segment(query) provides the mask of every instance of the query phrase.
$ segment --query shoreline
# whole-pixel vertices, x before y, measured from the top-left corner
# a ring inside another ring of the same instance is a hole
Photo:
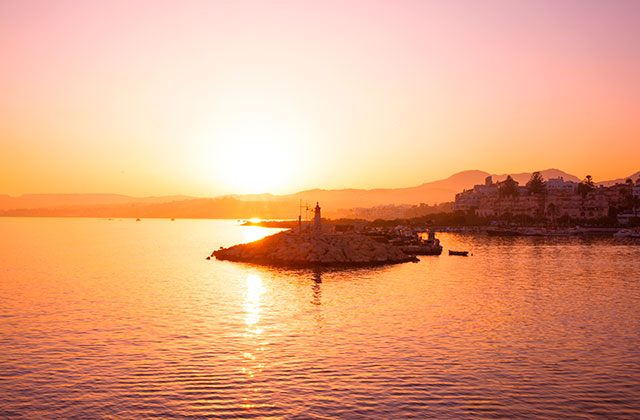
[[[544,236],[548,237],[555,236],[614,236],[622,230],[629,230],[629,227],[569,227],[551,228],[536,226],[436,226],[421,225],[423,226],[413,226],[413,230],[430,231],[438,233],[464,233],[485,234],[495,236]],[[256,222],[246,221],[240,225],[245,226],[253,226],[267,228],[285,228],[292,229],[298,226],[298,221],[284,220],[269,220]],[[372,226],[372,222],[361,222],[365,231],[368,229],[377,229]],[[341,225],[340,221],[334,220],[327,220],[326,224]],[[344,225],[354,225],[344,221]],[[394,226],[406,226],[400,223]]]
[[[622,231],[634,231],[629,237],[635,239],[640,232],[639,227],[571,227],[549,228],[537,226],[488,226],[422,225],[413,225],[400,223],[390,224],[381,229],[389,229],[402,226],[423,232],[430,231],[441,233],[481,234],[495,236],[511,236],[520,237],[535,236],[539,237],[582,236],[597,236],[614,237]],[[204,217],[196,218],[166,217],[139,217],[140,221],[148,220],[185,221],[212,221],[217,220],[230,222],[235,221],[238,226],[251,227],[258,227],[272,229],[293,229],[298,226],[298,221],[290,219],[252,221],[248,219],[228,218],[214,218]],[[81,219],[85,220],[89,219],[111,221],[136,221],[136,217],[72,216],[64,216],[22,215],[18,216],[0,215],[0,219]],[[375,226],[373,221],[357,220],[329,220],[323,220],[327,225],[349,226],[356,230],[377,229],[381,227]]]

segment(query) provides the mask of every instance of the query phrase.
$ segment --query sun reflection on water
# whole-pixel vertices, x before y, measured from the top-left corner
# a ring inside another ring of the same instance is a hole
[[[274,229],[270,228],[266,228],[258,226],[242,226],[242,238],[244,243],[252,242],[258,240],[275,233]]]
[[[252,395],[258,393],[258,389],[253,382],[256,376],[262,372],[265,367],[264,363],[260,358],[260,354],[264,352],[266,344],[262,336],[263,328],[259,325],[261,318],[262,306],[262,301],[265,290],[264,284],[262,278],[257,274],[253,273],[247,275],[246,282],[246,288],[243,306],[244,310],[244,317],[245,329],[244,336],[247,340],[248,349],[242,353],[243,365],[240,370],[249,382],[247,383],[248,391],[245,397],[246,408],[255,408],[251,402]]]
[[[260,319],[260,313],[261,309],[260,304],[260,299],[264,291],[263,281],[262,281],[261,277],[256,274],[249,274],[246,281],[247,287],[244,304],[245,314],[245,324],[249,327],[254,327],[252,332],[259,334],[257,326]]]

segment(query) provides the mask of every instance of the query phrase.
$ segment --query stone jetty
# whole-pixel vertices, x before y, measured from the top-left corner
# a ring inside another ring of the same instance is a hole
[[[314,232],[300,232],[291,230],[278,233],[253,242],[220,249],[211,253],[216,259],[243,262],[282,266],[300,267],[315,266],[359,266],[393,264],[418,260],[414,255],[408,255],[399,247],[378,242],[366,236],[354,233],[334,234],[329,234]]]
[[[392,245],[378,242],[364,235],[353,233],[336,234],[322,224],[320,207],[318,202],[314,210],[313,226],[303,226],[300,215],[298,222],[298,228],[278,233],[253,242],[220,249],[213,252],[211,256],[219,260],[224,260],[282,266],[298,267],[319,266],[362,266],[392,264],[413,261],[418,261],[415,255],[409,255],[400,248]]]

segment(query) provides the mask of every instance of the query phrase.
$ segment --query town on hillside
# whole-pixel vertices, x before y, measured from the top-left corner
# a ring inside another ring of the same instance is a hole
[[[636,180],[628,179],[624,182],[609,186],[596,186],[591,177],[587,176],[582,182],[566,181],[561,177],[545,180],[539,172],[534,172],[527,184],[522,186],[510,176],[504,181],[494,183],[491,176],[486,177],[484,184],[475,186],[456,195],[453,208],[455,213],[496,221],[528,223],[541,222],[564,225],[580,222],[634,226],[640,225],[640,177]]]

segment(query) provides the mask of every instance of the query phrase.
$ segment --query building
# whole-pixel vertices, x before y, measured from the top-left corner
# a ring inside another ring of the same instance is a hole
[[[624,193],[620,187],[616,186],[609,188],[600,187],[593,190],[584,195],[578,193],[578,183],[566,181],[561,177],[551,179],[545,182],[547,193],[540,195],[531,194],[526,186],[518,186],[518,195],[506,197],[500,195],[499,188],[500,183],[493,183],[489,176],[484,185],[476,185],[473,189],[464,191],[456,195],[454,206],[454,211],[471,212],[481,217],[492,218],[503,217],[508,215],[550,220],[566,217],[573,219],[598,219],[608,217],[610,208],[613,204],[620,205],[624,202]],[[640,188],[640,183],[635,186]]]
[[[453,211],[461,211],[466,213],[470,211],[474,211],[480,207],[481,199],[493,196],[498,193],[498,184],[493,182],[492,176],[485,177],[485,183],[480,185],[475,185],[471,190],[465,190],[461,193],[457,194],[455,199]]]
[[[482,217],[500,217],[509,214],[515,216],[524,216],[535,217],[539,211],[540,205],[536,197],[527,195],[525,196],[521,195],[514,197],[500,197],[497,193],[496,195],[483,197],[480,201],[476,214]]]
[[[572,193],[576,191],[578,183],[570,181],[565,181],[562,176],[557,178],[551,178],[547,180],[545,184],[546,188],[549,193]]]

